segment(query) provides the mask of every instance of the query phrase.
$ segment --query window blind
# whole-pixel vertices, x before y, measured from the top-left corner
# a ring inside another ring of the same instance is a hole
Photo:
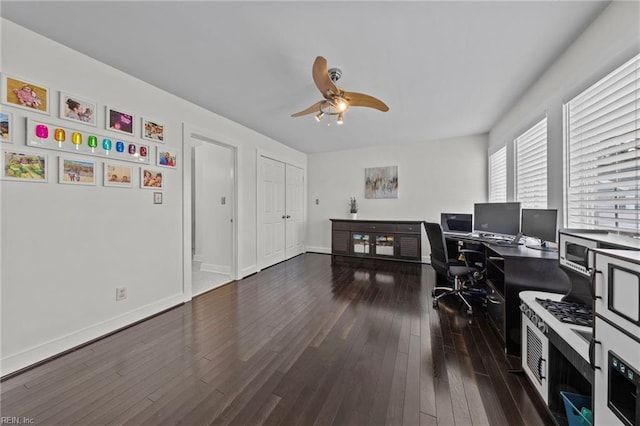
[[[506,146],[491,155],[489,158],[489,202],[507,202],[507,181]]]
[[[565,200],[567,215],[567,226],[580,228],[609,230],[621,233],[638,235],[639,230],[640,196],[639,186],[640,88],[640,55],[638,55],[564,105],[566,140],[566,185]]]
[[[545,118],[515,139],[516,157],[516,200],[521,202],[522,208],[547,208],[547,119]]]

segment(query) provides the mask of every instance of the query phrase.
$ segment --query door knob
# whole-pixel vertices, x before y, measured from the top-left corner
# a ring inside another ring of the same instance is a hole
[[[288,220],[291,216],[290,215],[286,215],[286,217]]]

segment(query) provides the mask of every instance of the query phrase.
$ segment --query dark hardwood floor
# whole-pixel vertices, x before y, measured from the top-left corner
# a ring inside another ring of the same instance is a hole
[[[330,255],[305,254],[267,269],[255,275],[197,297],[193,301],[1,382],[0,415],[34,419],[34,424],[89,425],[114,424],[147,425],[171,424],[300,425],[329,424],[352,425],[535,425],[552,424],[526,378],[506,372],[518,367],[519,359],[505,356],[497,338],[478,309],[470,325],[463,307],[455,299],[443,298],[437,311],[432,308],[431,288],[434,284],[434,271],[427,265],[383,261],[362,266],[341,262],[332,265]]]

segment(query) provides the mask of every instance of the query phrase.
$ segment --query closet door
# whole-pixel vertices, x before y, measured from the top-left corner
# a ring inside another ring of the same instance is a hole
[[[302,253],[304,245],[304,170],[286,163],[285,169],[286,191],[286,196],[285,200],[286,204],[285,212],[286,228],[286,241],[285,258],[288,259]]]
[[[258,250],[258,268],[262,269],[285,260],[285,224],[286,218],[285,207],[285,163],[280,162],[260,155],[259,160],[259,170],[258,207],[259,211]]]

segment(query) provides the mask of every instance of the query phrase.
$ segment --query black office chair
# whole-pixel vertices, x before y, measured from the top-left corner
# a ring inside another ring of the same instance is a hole
[[[424,222],[431,249],[431,265],[437,273],[447,277],[447,280],[452,283],[452,287],[435,287],[432,292],[433,299],[433,307],[437,309],[439,299],[450,295],[454,295],[460,298],[465,304],[469,315],[473,314],[473,308],[465,296],[472,294],[468,291],[481,279],[483,272],[482,266],[478,266],[473,260],[474,256],[481,260],[483,254],[478,250],[462,249],[458,252],[464,256],[464,262],[449,258],[445,238],[440,224]],[[439,290],[445,292],[436,295]]]

